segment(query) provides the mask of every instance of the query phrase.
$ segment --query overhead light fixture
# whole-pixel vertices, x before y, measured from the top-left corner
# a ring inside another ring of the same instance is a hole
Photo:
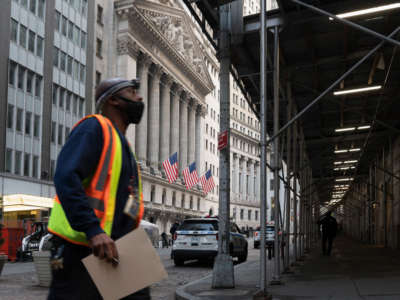
[[[335,181],[337,182],[350,181],[354,180],[354,178],[337,178]]]
[[[360,93],[369,91],[378,90],[382,88],[381,84],[376,86],[372,86],[368,87],[360,88],[345,90],[339,90],[334,92],[333,94],[336,96],[350,94],[356,93]]]
[[[396,3],[394,3],[386,5],[376,7],[365,9],[349,12],[344,13],[340,14],[337,15],[338,18],[349,18],[353,17],[358,16],[379,12],[400,8],[400,3],[398,2]],[[332,16],[328,19],[333,20]]]
[[[353,148],[348,150],[350,151],[348,152],[358,152],[362,150],[359,148]]]
[[[344,163],[341,161],[337,161],[333,163],[335,164],[333,165],[339,165]]]
[[[345,153],[349,151],[345,149],[341,149],[343,150],[335,150],[334,153],[338,154],[341,153]]]
[[[357,152],[362,150],[359,148],[352,148],[350,149],[345,149],[335,150],[334,153],[337,154],[351,152]]]
[[[357,127],[357,130],[362,130],[369,129],[372,127],[369,125],[364,125],[366,126],[361,126]]]
[[[357,128],[353,127],[350,127],[346,128],[341,128],[335,129],[335,132],[342,132],[353,131]]]
[[[344,161],[344,165],[345,164],[357,163],[359,161],[355,160],[347,160],[349,161]]]

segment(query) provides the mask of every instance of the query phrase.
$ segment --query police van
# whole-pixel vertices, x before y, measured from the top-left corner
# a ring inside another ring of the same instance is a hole
[[[184,220],[182,224],[178,228],[173,236],[174,242],[172,251],[172,255],[176,266],[180,266],[184,264],[185,261],[197,259],[204,260],[209,260],[214,259],[218,252],[218,218],[205,217],[207,218],[193,218]],[[230,255],[233,257],[237,257],[239,262],[243,262],[247,260],[248,250],[248,244],[244,235],[242,235],[237,225],[233,223],[230,223]]]
[[[265,237],[266,244],[267,246],[271,246],[274,244],[275,236],[275,229],[274,222],[268,222],[266,228],[266,239]],[[256,249],[260,247],[260,242],[261,236],[260,232],[260,227],[258,227],[256,231],[254,233],[254,240],[253,238],[254,248]]]

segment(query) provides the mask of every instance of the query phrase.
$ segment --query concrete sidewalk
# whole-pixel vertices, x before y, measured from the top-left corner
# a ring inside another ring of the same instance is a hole
[[[356,242],[346,237],[339,237],[335,242],[333,253],[331,257],[321,256],[319,247],[317,247],[307,255],[305,261],[300,263],[294,270],[294,274],[282,276],[283,285],[277,286],[269,286],[268,291],[274,300],[294,300],[317,299],[323,300],[328,299],[334,300],[357,299],[381,299],[388,300],[400,299],[400,252],[376,246],[367,245]],[[176,291],[176,299],[212,300],[217,299],[221,300],[234,299],[248,300],[253,299],[253,294],[259,289],[259,261],[254,261],[235,266],[235,289],[223,290],[211,290],[211,275],[182,287]],[[268,263],[269,280],[271,277],[271,267]]]

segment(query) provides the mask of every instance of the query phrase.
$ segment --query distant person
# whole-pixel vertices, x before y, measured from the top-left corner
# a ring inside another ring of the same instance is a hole
[[[168,242],[167,235],[164,231],[161,235],[162,241],[162,248],[168,248]]]
[[[331,253],[333,241],[336,236],[337,232],[337,226],[338,228],[337,222],[335,218],[331,216],[332,211],[328,211],[322,219],[318,221],[318,225],[322,225],[322,247],[323,255],[331,256]],[[326,248],[326,245],[328,241],[328,248]]]

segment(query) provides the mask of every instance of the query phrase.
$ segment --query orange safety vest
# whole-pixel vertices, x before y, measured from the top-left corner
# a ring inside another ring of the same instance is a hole
[[[110,120],[103,116],[97,114],[88,116],[78,122],[74,127],[78,125],[87,118],[95,117],[99,122],[102,128],[103,134],[103,148],[101,153],[100,160],[94,175],[86,179],[82,182],[89,202],[100,222],[101,227],[107,235],[111,235],[113,221],[116,201],[116,197],[122,165],[122,150],[121,141],[117,132]],[[85,233],[74,230],[69,223],[58,197],[56,195],[49,221],[48,228],[49,232],[59,236],[68,241],[76,244],[88,246],[88,242]],[[136,225],[140,224],[144,212],[142,186],[141,181],[140,171],[138,166],[137,170],[138,178],[138,187],[137,191],[139,194],[137,198],[139,202],[139,206],[138,213],[136,217]]]

